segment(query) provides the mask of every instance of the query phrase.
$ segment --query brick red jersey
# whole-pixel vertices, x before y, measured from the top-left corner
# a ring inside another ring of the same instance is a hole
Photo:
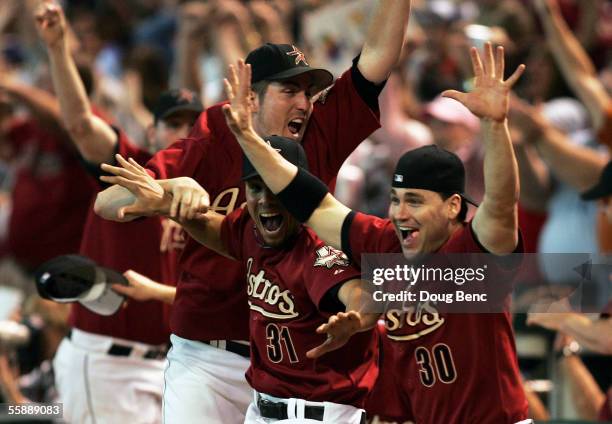
[[[510,313],[472,314],[441,314],[433,303],[427,302],[420,304],[406,312],[391,310],[386,313],[387,336],[395,343],[387,343],[401,373],[395,380],[400,389],[409,395],[411,413],[418,424],[486,423],[495,424],[514,423],[527,417],[527,405],[520,379]],[[343,251],[348,251],[357,263],[362,253],[400,253],[401,249],[392,223],[388,220],[357,213],[352,216],[352,221],[343,231]],[[456,231],[439,250],[440,253],[482,253],[487,251],[476,240],[469,223]]]
[[[178,282],[176,298],[172,308],[171,331],[181,337],[193,340],[237,339],[248,339],[248,312],[246,294],[242,289],[242,277],[244,273],[240,264],[218,255],[188,237],[187,244],[180,260],[181,275]],[[222,103],[209,108],[201,114],[188,138],[179,141],[168,148],[157,153],[146,166],[156,178],[163,179],[184,176],[192,177],[209,192],[213,208],[217,213],[228,214],[244,202],[244,185],[241,179],[243,152],[227,125],[221,108]],[[345,72],[315,105],[302,142],[309,161],[310,171],[329,185],[333,185],[338,171],[345,159],[361,141],[379,127],[378,111],[371,110],[357,90],[353,80],[363,79],[354,66],[351,70]]]
[[[71,141],[42,128],[35,120],[16,121],[7,131],[6,140],[10,143],[16,165],[15,183],[11,193],[12,208],[9,223],[6,249],[19,263],[29,268],[33,268],[58,255],[73,253],[78,251],[90,202],[96,191],[96,186],[87,176],[79,161],[78,153],[70,146]]]
[[[257,391],[284,398],[296,397],[312,401],[326,401],[363,407],[366,396],[373,386],[377,375],[377,337],[374,331],[356,333],[344,347],[313,360],[306,357],[307,351],[321,344],[326,340],[326,336],[316,333],[317,327],[326,322],[332,314],[321,310],[322,300],[329,290],[343,282],[360,277],[360,271],[352,267],[344,254],[324,244],[312,230],[302,226],[294,239],[282,248],[270,248],[262,245],[254,223],[246,209],[240,209],[224,218],[221,231],[223,244],[227,247],[228,253],[245,265],[247,284],[240,289],[248,295],[250,317],[251,365],[246,374],[248,382]]]
[[[171,249],[164,253],[160,252],[160,244],[166,221],[158,217],[143,218],[127,223],[120,223],[106,220],[96,215],[91,206],[85,228],[80,253],[91,258],[100,265],[122,272],[131,269],[159,282],[174,285],[177,278],[177,250],[182,247],[179,241],[173,244]],[[156,345],[167,343],[169,339],[169,324],[170,306],[158,301],[128,301],[127,306],[111,316],[103,316],[92,312],[77,303],[73,304],[69,324],[79,329],[93,333]],[[148,152],[132,144],[123,133],[118,132],[118,153],[127,158],[131,157],[143,165],[151,156]]]

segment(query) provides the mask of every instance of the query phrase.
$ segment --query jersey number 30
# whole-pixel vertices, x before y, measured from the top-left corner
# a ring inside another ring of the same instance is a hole
[[[448,345],[444,344],[438,344],[429,350],[424,347],[418,347],[415,351],[415,358],[420,367],[419,372],[419,376],[421,381],[424,386],[429,387],[433,386],[437,380],[445,384],[451,384],[456,380],[457,374],[451,351]]]
[[[267,354],[270,361],[274,363],[282,362],[284,354],[283,352],[286,351],[290,362],[295,363],[299,361],[299,360],[292,342],[288,328],[284,326],[279,326],[273,323],[271,323],[266,326],[266,336],[268,340],[267,349]]]

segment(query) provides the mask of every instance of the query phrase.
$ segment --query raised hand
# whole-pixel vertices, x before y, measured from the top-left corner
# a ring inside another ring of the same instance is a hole
[[[499,45],[496,50],[495,57],[491,43],[487,42],[484,47],[484,64],[477,49],[473,46],[470,51],[473,69],[475,76],[473,90],[467,94],[454,90],[443,91],[442,96],[451,98],[460,102],[470,110],[473,114],[482,119],[488,119],[502,123],[507,118],[509,107],[509,95],[512,87],[518,80],[525,69],[525,65],[520,65],[510,77],[504,81],[504,49]]]
[[[244,60],[239,60],[237,66],[229,65],[229,76],[224,80],[225,92],[230,103],[223,106],[223,111],[228,125],[236,137],[239,138],[255,134],[252,124],[251,87],[251,68],[250,64],[245,64]]]
[[[43,1],[37,8],[35,12],[35,19],[38,32],[41,38],[47,46],[52,47],[63,41],[67,32],[67,27],[65,17],[63,11],[60,6],[50,1]]]
[[[119,185],[127,189],[136,197],[136,201],[130,205],[121,207],[118,211],[118,217],[122,219],[129,215],[144,216],[150,216],[155,214],[170,199],[165,199],[164,190],[160,184],[148,174],[144,168],[131,158],[128,160],[124,159],[121,155],[117,154],[116,159],[121,166],[115,166],[107,164],[102,164],[101,168],[106,172],[113,174],[112,176],[101,176],[100,179],[106,183]]]
[[[338,349],[346,344],[352,335],[362,330],[361,315],[355,311],[341,312],[330,317],[327,323],[323,324],[317,328],[316,332],[320,334],[326,333],[327,337],[326,341],[320,345],[308,351],[306,355],[309,358],[317,358],[328,352]]]

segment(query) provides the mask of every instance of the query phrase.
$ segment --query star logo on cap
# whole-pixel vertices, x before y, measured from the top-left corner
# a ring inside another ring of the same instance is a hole
[[[185,89],[181,89],[179,93],[179,100],[185,101],[185,102],[189,103],[193,102],[194,98],[194,93],[190,91]]]
[[[309,66],[305,58],[305,56],[298,48],[293,45],[292,46],[293,50],[289,52],[285,53],[289,56],[295,56],[295,65],[297,65],[301,62],[302,62],[307,66]]]

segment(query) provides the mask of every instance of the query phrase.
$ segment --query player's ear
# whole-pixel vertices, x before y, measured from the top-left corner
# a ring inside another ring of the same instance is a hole
[[[447,206],[447,216],[449,220],[453,220],[457,218],[461,210],[461,196],[457,194],[453,194],[446,200]]]

